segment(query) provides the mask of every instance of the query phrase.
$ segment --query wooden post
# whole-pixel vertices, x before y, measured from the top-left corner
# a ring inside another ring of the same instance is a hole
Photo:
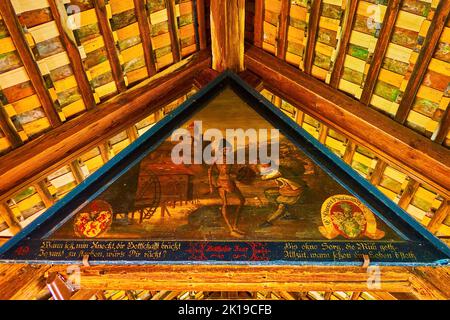
[[[7,204],[3,203],[0,203],[0,215],[4,220],[9,227],[10,231],[14,235],[20,232],[22,228],[19,222],[12,211]]]
[[[244,39],[245,17],[245,0],[216,0],[211,2],[211,26],[212,48],[212,69],[222,72],[229,69],[235,72],[241,72],[244,68]]]
[[[64,6],[59,9],[55,0],[48,1],[50,10],[52,14],[63,44],[65,48],[70,61],[70,64],[73,70],[73,74],[77,83],[84,103],[87,110],[94,108],[96,104],[90,84],[86,74],[82,60],[77,46],[67,34],[66,27],[62,24],[65,23],[62,19],[67,19],[67,15],[64,11]],[[64,13],[64,14],[59,13],[61,9]]]
[[[42,181],[35,183],[33,186],[43,201],[46,207],[47,208],[51,207],[55,202],[55,200],[49,191],[44,181]]]
[[[3,19],[3,21],[10,34],[12,40],[23,63],[24,67],[40,101],[47,117],[52,127],[58,127],[62,122],[56,110],[52,99],[46,87],[46,85],[43,79],[38,66],[28,45],[17,17],[10,1],[11,0],[0,1],[0,13]]]
[[[288,43],[288,32],[289,20],[290,4],[290,0],[281,0],[281,10],[279,18],[279,24],[277,44],[277,57],[284,60],[286,56],[287,49]]]
[[[304,73],[311,74],[312,67],[314,58],[314,53],[316,41],[317,34],[319,27],[320,14],[322,5],[322,0],[313,0],[309,17],[308,32],[307,45],[305,50],[303,62],[304,64]]]
[[[142,44],[143,46],[144,56],[149,77],[154,76],[157,72],[156,67],[154,59],[151,38],[151,34],[150,27],[147,16],[147,12],[143,0],[134,0],[136,18],[137,18]]]
[[[398,205],[401,208],[406,210],[413,198],[415,193],[419,187],[420,183],[416,181],[411,179],[408,183],[403,192],[399,200]]]
[[[131,142],[134,142],[139,137],[138,134],[135,124],[131,127],[126,129],[127,136],[128,136]]]
[[[255,46],[260,48],[262,47],[263,37],[263,32],[264,10],[264,0],[255,0],[255,6],[254,27],[254,41],[253,41]]]
[[[82,183],[85,179],[84,175],[82,171],[79,163],[78,160],[73,160],[75,161],[71,161],[69,165],[72,173],[74,177],[77,184],[78,184]]]
[[[199,41],[200,50],[206,49],[207,45],[206,30],[206,23],[205,4],[205,0],[197,0],[196,2],[196,6],[195,10],[197,10],[197,18]]]
[[[357,146],[354,142],[350,141],[348,141],[343,157],[343,161],[347,163],[347,164],[351,164],[355,153],[357,148]]]
[[[430,232],[435,233],[438,231],[441,225],[444,220],[448,215],[450,212],[450,201],[445,199],[444,199],[441,205],[435,213],[433,217],[427,227]]]
[[[7,138],[13,148],[15,148],[23,144],[22,140],[20,136],[14,127],[14,126],[10,120],[3,107],[4,106],[0,106],[0,128],[3,133]]]
[[[384,172],[387,166],[387,163],[380,159],[379,159],[374,170],[371,175],[369,180],[373,185],[377,186],[380,182],[382,178]]]
[[[101,33],[103,37],[106,50],[109,61],[111,66],[112,74],[116,84],[118,92],[124,92],[127,88],[125,82],[122,67],[118,55],[116,46],[108,18],[106,7],[105,0],[98,0],[93,2],[98,21],[98,25]]]
[[[439,124],[439,126],[432,138],[432,140],[439,144],[442,144],[445,140],[448,134],[450,126],[450,104],[449,104]]]
[[[325,145],[328,134],[329,128],[323,124],[320,124],[319,135],[319,142]]]
[[[175,1],[173,0],[165,0],[166,7],[168,19],[169,31],[170,36],[171,40],[171,46],[173,57],[174,62],[179,62],[181,59],[181,52],[179,38],[177,20],[176,22],[175,7]]]

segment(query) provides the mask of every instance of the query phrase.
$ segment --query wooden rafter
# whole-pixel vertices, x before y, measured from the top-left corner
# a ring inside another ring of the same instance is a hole
[[[288,34],[289,20],[290,4],[290,0],[281,0],[281,9],[279,19],[279,24],[277,42],[277,57],[284,60],[286,56],[287,49],[288,43]]]
[[[254,27],[254,45],[260,48],[262,47],[263,39],[263,35],[264,9],[264,0],[255,0],[255,6]]]
[[[181,59],[181,51],[179,39],[178,27],[175,12],[175,1],[173,0],[164,0],[166,5],[168,20],[170,39],[171,37],[171,46],[173,57],[174,62],[179,62]]]
[[[99,29],[103,37],[108,59],[110,63],[112,74],[117,87],[119,93],[123,92],[127,89],[121,64],[118,55],[117,49],[108,18],[105,0],[99,0],[91,2],[94,4],[95,10],[97,16]]]
[[[437,211],[436,211],[427,227],[430,232],[435,233],[438,231],[441,225],[444,220],[450,213],[450,201],[444,199]]]
[[[311,74],[313,64],[315,47],[317,35],[319,27],[319,23],[322,4],[322,0],[313,0],[312,2],[310,14],[309,13],[308,34],[307,43],[304,55],[304,73]]]
[[[361,95],[360,102],[368,106],[375,88],[385,55],[392,36],[402,0],[389,0],[383,21],[383,23],[374,52],[372,56],[369,70],[365,80],[364,87]]]
[[[356,16],[357,8],[360,0],[350,0],[347,13],[346,20],[344,24],[345,28],[341,36],[338,53],[334,62],[334,65],[330,80],[330,85],[334,88],[338,88],[341,77],[344,69],[344,65],[345,59],[347,54],[354,23]]]
[[[414,195],[420,186],[420,183],[411,179],[407,184],[398,202],[398,206],[406,210],[408,207],[414,196]]]
[[[33,185],[33,186],[40,197],[44,203],[47,208],[51,207],[55,202],[55,200],[49,191],[44,181],[40,181],[34,184]]]
[[[450,1],[440,1],[428,30],[427,34],[416,62],[398,109],[394,119],[401,123],[405,122],[408,116],[409,112],[413,105],[417,94],[427,71],[430,62],[436,49],[450,13]]]
[[[10,120],[3,107],[4,106],[0,106],[0,128],[1,130],[7,138],[13,148],[15,148],[19,146],[23,143],[18,133],[15,129],[13,124]]]
[[[246,67],[264,81],[264,86],[274,93],[280,95],[291,104],[304,111],[330,127],[342,133],[358,144],[368,148],[378,154],[391,163],[401,167],[407,167],[410,172],[410,176],[416,180],[426,183],[442,194],[448,197],[450,193],[448,189],[450,182],[449,170],[450,156],[447,149],[438,145],[429,139],[423,136],[370,108],[365,108],[362,104],[343,93],[330,87],[319,80],[305,74],[288,64],[253,46],[249,46],[245,55]]]
[[[432,138],[436,143],[441,144],[444,142],[449,132],[450,128],[450,104],[449,104],[446,109],[442,118],[439,124],[439,126],[435,134]]]
[[[260,91],[263,89],[263,82],[260,78],[250,71],[248,70],[242,71],[244,72],[239,73],[239,76],[248,84],[255,89],[255,90]]]
[[[20,224],[12,211],[6,203],[0,203],[0,215],[9,227],[9,229],[12,234],[16,234],[21,231],[22,228]]]
[[[149,22],[147,16],[147,12],[144,3],[144,1],[140,0],[134,0],[135,11],[136,17],[138,23],[144,54],[147,70],[149,77],[153,76],[157,73],[156,66],[153,53],[153,48],[151,40],[151,34]]]
[[[245,0],[216,0],[211,2],[211,33],[212,43],[211,47],[212,55],[212,68],[220,72],[230,69],[236,72],[240,72],[244,70],[244,39],[245,35],[244,31],[245,27]]]
[[[199,44],[200,50],[206,49],[207,45],[206,25],[205,0],[197,0],[196,3],[196,7],[195,9],[197,13],[197,19],[199,40]]]
[[[45,81],[43,79],[38,66],[28,45],[17,17],[10,1],[11,0],[0,1],[0,13],[13,42],[26,70],[32,84],[41,103],[45,113],[52,127],[57,127],[61,124],[61,120],[56,110],[52,99],[46,87]]]
[[[385,170],[387,166],[387,163],[384,161],[380,159],[379,159],[375,166],[374,170],[371,174],[369,180],[372,184],[376,186],[380,183]]]
[[[149,79],[138,86],[89,111],[77,118],[64,124],[58,128],[45,134],[23,146],[7,154],[0,159],[0,198],[4,199],[31,183],[43,178],[61,165],[96,146],[107,138],[120,132],[156,110],[185,94],[192,89],[193,77],[201,70],[210,67],[211,63],[210,53],[206,51],[200,51],[192,56],[170,67],[155,77],[157,79]]]
[[[81,57],[77,46],[67,34],[64,26],[63,25],[63,19],[67,18],[67,16],[62,16],[56,3],[57,2],[53,0],[48,1],[50,10],[52,14],[63,44],[65,48],[70,61],[71,66],[82,98],[85,106],[87,110],[94,108],[96,106],[96,102],[94,98],[91,86],[87,77]]]
[[[342,160],[350,165],[352,161],[355,153],[356,151],[357,145],[351,141],[348,141],[346,147]]]

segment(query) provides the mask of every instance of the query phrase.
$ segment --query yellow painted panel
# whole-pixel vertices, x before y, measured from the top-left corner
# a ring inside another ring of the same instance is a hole
[[[439,41],[441,42],[450,43],[450,29],[449,27],[445,27]]]
[[[27,29],[31,34],[33,37],[35,43],[39,43],[59,36],[59,32],[56,24],[54,20],[49,22],[45,23],[32,28]]]
[[[387,166],[384,172],[384,176],[385,175],[401,183],[406,179],[407,175],[406,175],[399,171],[389,166]]]
[[[180,15],[186,15],[192,13],[193,9],[193,5],[192,1],[188,2],[183,2],[179,4],[179,11]]]
[[[80,15],[78,20],[78,17],[74,17],[75,21],[81,21],[80,22],[80,26],[82,27],[88,25],[97,23],[97,18],[96,14],[95,9],[91,9],[76,14],[76,15]]]
[[[18,15],[21,13],[40,9],[49,7],[48,2],[48,0],[11,0],[11,2],[14,8],[15,13]]]
[[[104,47],[104,41],[102,36],[100,36],[98,37],[93,39],[85,42],[84,44],[83,42],[83,47],[86,54],[87,54],[96,50],[102,47]]]
[[[140,35],[140,32],[138,23],[137,22],[123,28],[116,31],[118,39],[121,40],[122,40],[139,35]]]
[[[440,91],[427,86],[421,85],[417,93],[417,97],[424,98],[434,102],[439,103],[443,95],[443,92]]]
[[[169,33],[165,33],[152,38],[153,50],[160,48],[167,46],[171,44],[170,34]]]
[[[134,9],[134,4],[133,0],[110,0],[109,3],[111,7],[112,14],[115,14],[120,13],[125,11]]]
[[[317,42],[315,47],[315,51],[317,51],[317,52],[325,55],[330,57],[333,55],[334,47],[329,46],[325,44],[318,42]]]
[[[352,94],[359,98],[361,96],[362,90],[360,86],[344,79],[341,79],[339,83],[339,89],[341,90]]]
[[[289,52],[287,52],[286,55],[286,61],[293,64],[298,65],[299,65],[301,61],[301,57],[297,55],[293,54]]]
[[[265,3],[264,4],[265,10],[277,13],[280,13],[281,9],[281,1],[277,0],[273,0],[267,1],[267,0],[263,2]]]
[[[272,45],[266,42],[263,42],[263,49],[273,54],[275,54],[275,46]]]
[[[13,105],[9,104],[3,107],[8,117],[10,117],[10,118],[16,115],[17,115],[16,110],[15,110]]]
[[[157,12],[151,14],[150,17],[151,24],[154,25],[168,20],[167,11],[168,10],[164,9]]]
[[[25,124],[24,124],[21,126],[25,129],[24,130],[29,136],[42,131],[48,128],[50,128],[50,124],[47,118],[42,118],[35,121]]]
[[[126,139],[117,143],[112,146],[112,151],[113,149],[114,154],[117,154],[122,150],[127,147],[130,143],[128,139]]]
[[[50,71],[61,67],[70,64],[70,61],[68,56],[66,52],[62,52],[57,54],[43,59],[38,62],[38,65],[40,69],[43,74],[48,74]]]
[[[366,48],[370,48],[369,47],[373,41],[373,37],[370,35],[357,31],[352,31],[350,39],[350,43]]]
[[[96,88],[95,90],[99,97],[102,97],[116,92],[117,90],[115,82],[111,82],[109,83],[104,85]]]
[[[346,55],[346,58],[344,62],[344,66],[351,69],[359,72],[364,73],[366,64],[366,62],[362,60],[349,55]]]
[[[21,67],[14,70],[1,74],[0,73],[0,78],[1,88],[4,89],[14,86],[18,84],[23,83],[29,81],[29,78],[27,73],[24,67]]]
[[[387,50],[386,55],[386,57],[403,62],[408,63],[410,59],[412,51],[411,49],[392,43],[390,43]]]
[[[16,102],[12,103],[17,114],[20,114],[24,112],[32,110],[41,106],[40,100],[39,99],[37,95],[33,95],[28,97],[27,97],[20,100]]]
[[[7,38],[0,39],[0,54],[2,54],[10,52],[17,50],[16,49],[12,40],[10,37],[5,37]]]
[[[90,159],[86,161],[84,161],[84,163],[88,168],[89,172],[91,173],[99,168],[104,164],[100,155]]]
[[[148,71],[146,67],[142,67],[144,68],[137,69],[127,73],[127,76],[129,83],[133,83],[134,82],[148,77]]]
[[[419,36],[424,37],[426,37],[429,27],[431,23],[432,22],[428,20],[424,20],[422,24],[419,32]]]
[[[2,151],[8,149],[11,145],[6,137],[2,137],[1,139],[0,137],[0,150]]]
[[[400,11],[397,18],[396,25],[398,27],[414,31],[419,32],[421,28],[423,21],[427,18],[401,10]]]
[[[364,1],[360,1],[360,2],[357,9],[357,14],[366,17],[370,17],[375,21],[373,22],[382,23],[386,10],[386,6],[374,4]]]
[[[381,186],[377,186],[378,189],[390,199],[393,200],[397,198],[397,194],[388,189]]]
[[[378,79],[382,81],[392,85],[396,87],[400,87],[403,81],[404,77],[404,76],[390,71],[382,68],[380,71],[379,77]]]
[[[390,114],[394,115],[397,109],[398,109],[398,105],[392,102],[377,95],[373,94],[371,100],[371,105]]]
[[[302,43],[304,38],[305,38],[305,32],[302,30],[289,26],[288,29],[288,40],[291,41],[299,43]]]
[[[307,13],[307,9],[304,7],[299,6],[295,5],[292,5],[290,11],[290,16],[294,18],[299,20],[306,21]]]
[[[180,38],[182,39],[187,37],[194,36],[195,34],[195,29],[193,24],[189,24],[180,28],[179,27]]]
[[[18,203],[17,204],[20,211],[24,211],[32,207],[41,202],[42,202],[42,200],[38,194],[36,192],[34,195],[30,196],[23,200]]]
[[[445,75],[449,75],[450,73],[450,63],[440,60],[433,58],[432,58],[429,65],[429,70],[436,71],[434,72],[440,73]]]
[[[132,47],[122,51],[121,53],[124,63],[128,62],[129,61],[138,57],[143,56],[144,52],[143,51],[143,47],[142,43],[139,44]]]
[[[340,23],[340,20],[332,19],[333,18],[328,18],[321,16],[319,22],[319,27],[334,31],[338,31]]]
[[[327,70],[320,68],[314,65],[313,64],[311,71],[311,73],[313,76],[322,80],[325,80],[327,76],[328,72]]]
[[[416,192],[415,195],[415,196],[428,202],[431,203],[436,199],[437,195],[438,194],[432,193],[434,192],[429,191],[422,187],[419,187]]]
[[[55,82],[53,84],[56,92],[59,93],[75,87],[77,87],[77,82],[75,76],[70,76],[66,78]]]
[[[62,110],[65,116],[65,117],[69,117],[73,115],[81,112],[85,110],[86,109],[84,103],[82,99],[80,99],[64,107]]]
[[[170,53],[166,55],[161,57],[157,60],[157,64],[158,68],[162,68],[172,63],[173,63],[173,57],[172,53]]]
[[[98,77],[98,76],[108,72],[112,69],[111,68],[108,60],[107,60],[93,67],[89,70],[91,74],[91,77],[94,78]]]

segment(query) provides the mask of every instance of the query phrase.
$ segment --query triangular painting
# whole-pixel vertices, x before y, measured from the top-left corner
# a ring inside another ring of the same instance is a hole
[[[90,264],[213,264],[263,264],[360,265],[367,256],[372,263],[386,265],[420,265],[447,264],[450,256],[449,249],[419,224],[333,154],[312,138],[287,116],[231,72],[226,72],[158,123],[125,150],[22,231],[0,249],[0,260],[6,262],[49,263],[78,263],[87,257]]]

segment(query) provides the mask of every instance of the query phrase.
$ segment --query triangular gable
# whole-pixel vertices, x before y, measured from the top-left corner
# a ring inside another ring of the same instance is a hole
[[[231,72],[226,72],[171,113],[13,238],[0,249],[0,260],[6,262],[49,263],[79,263],[87,255],[91,264],[216,263],[283,264],[319,264],[360,265],[367,254],[372,263],[387,265],[447,264],[449,260],[450,249],[331,152],[311,137],[293,121]],[[241,163],[202,157],[208,147],[217,150],[217,143],[210,143],[207,137],[221,132],[235,160],[240,151],[245,160]],[[242,129],[256,134],[258,144],[233,145],[226,129]],[[190,142],[181,145],[171,137],[175,129]],[[181,161],[181,153],[173,152],[189,146],[192,153]],[[262,165],[264,156],[274,161]],[[270,158],[277,149],[280,157]],[[254,154],[250,148],[257,147]],[[259,151],[266,147],[266,153]]]

